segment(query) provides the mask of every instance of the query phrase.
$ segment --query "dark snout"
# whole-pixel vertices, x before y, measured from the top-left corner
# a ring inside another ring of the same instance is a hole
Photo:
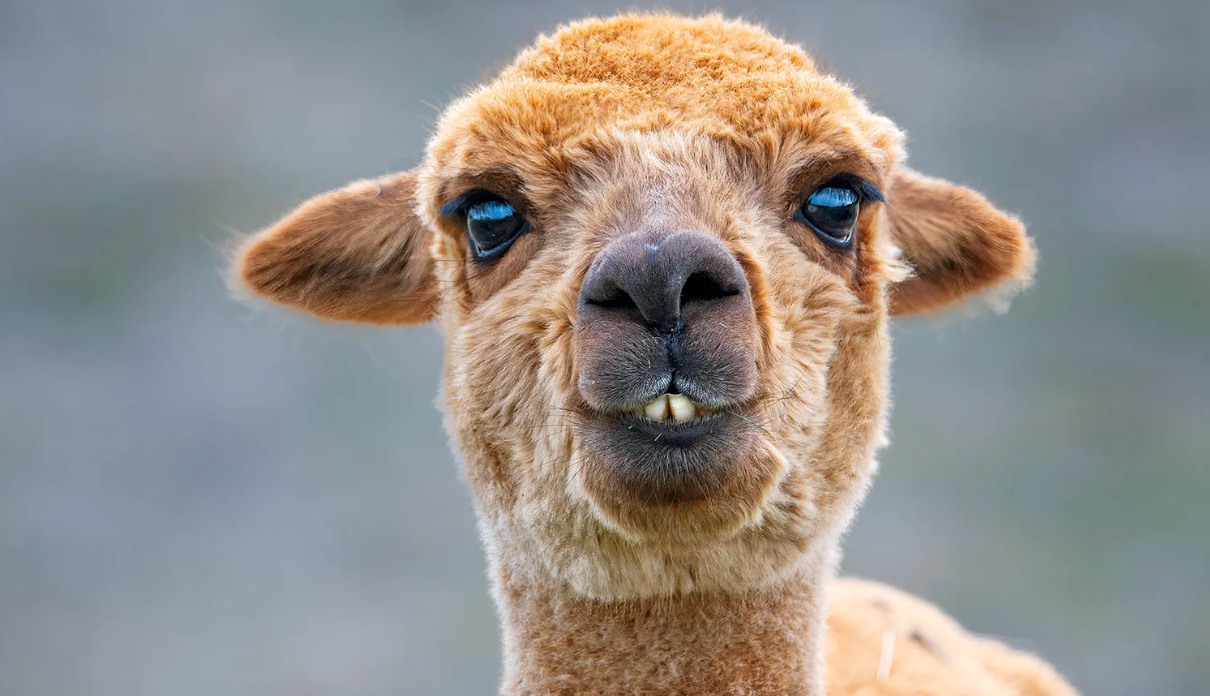
[[[588,271],[579,296],[577,336],[581,392],[590,406],[601,410],[638,407],[663,393],[682,394],[698,404],[719,407],[749,399],[756,387],[756,320],[747,278],[735,257],[718,238],[700,231],[684,230],[661,236],[634,232],[615,240],[602,250]]]
[[[591,264],[580,293],[575,337],[580,392],[589,409],[580,425],[585,450],[583,483],[599,502],[626,510],[639,506],[687,503],[721,495],[752,473],[746,465],[758,439],[743,406],[757,391],[757,326],[748,280],[738,261],[720,240],[700,231],[679,231],[670,235],[630,234],[612,241]]]

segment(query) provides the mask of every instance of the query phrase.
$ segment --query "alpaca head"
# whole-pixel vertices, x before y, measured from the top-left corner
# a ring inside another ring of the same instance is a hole
[[[934,310],[973,292],[1028,278],[1034,256],[1020,224],[968,189],[920,176],[903,166],[902,133],[794,47],[742,22],[645,15],[576,23],[538,41],[492,82],[468,94],[445,110],[419,169],[321,195],[246,243],[236,265],[243,282],[261,296],[329,318],[387,324],[439,321],[446,339],[445,401],[450,431],[463,455],[490,557],[502,573],[560,581],[587,598],[616,599],[747,588],[773,582],[814,557],[824,562],[864,491],[882,435],[887,387],[889,316]]]

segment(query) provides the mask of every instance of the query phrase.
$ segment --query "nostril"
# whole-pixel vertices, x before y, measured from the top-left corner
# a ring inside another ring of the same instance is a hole
[[[600,252],[586,273],[579,295],[579,319],[588,322],[598,319],[628,320],[665,333],[673,332],[707,312],[732,306],[728,298],[743,298],[747,293],[746,279],[738,262],[721,241],[702,232],[682,230],[655,241],[649,233],[630,233],[612,241]]]
[[[698,272],[690,275],[681,290],[680,299],[681,305],[698,301],[711,301],[740,294],[738,290],[727,287],[720,283],[711,275],[707,273]]]
[[[615,288],[609,291],[602,292],[593,296],[586,298],[586,303],[607,309],[622,310],[639,309],[633,298],[626,292],[618,288]]]

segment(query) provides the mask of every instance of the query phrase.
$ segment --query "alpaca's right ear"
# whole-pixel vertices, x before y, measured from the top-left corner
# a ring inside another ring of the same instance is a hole
[[[898,316],[936,311],[974,293],[999,288],[1008,293],[1029,286],[1036,259],[1035,249],[1020,220],[996,208],[976,191],[944,180],[924,176],[901,166],[895,173],[886,197],[894,241],[914,270],[914,275],[893,287],[891,293],[892,312]]]
[[[374,180],[358,181],[342,188],[314,197],[270,227],[247,240],[237,254],[233,270],[235,280],[266,299],[328,319],[378,324],[407,325],[432,320],[437,307],[437,286],[430,249],[432,235],[415,212],[416,173],[405,172]]]

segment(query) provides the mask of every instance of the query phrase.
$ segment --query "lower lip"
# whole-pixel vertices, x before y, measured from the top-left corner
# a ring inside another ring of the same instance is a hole
[[[629,431],[647,438],[654,444],[661,444],[671,447],[691,446],[704,437],[716,432],[723,423],[726,414],[715,413],[680,423],[668,420],[657,421],[635,414],[621,414],[620,423]]]
[[[635,413],[618,413],[589,419],[581,425],[585,452],[585,481],[592,495],[627,509],[656,505],[692,503],[720,494],[743,472],[757,441],[752,425],[735,414],[723,411],[682,423],[652,420]]]

